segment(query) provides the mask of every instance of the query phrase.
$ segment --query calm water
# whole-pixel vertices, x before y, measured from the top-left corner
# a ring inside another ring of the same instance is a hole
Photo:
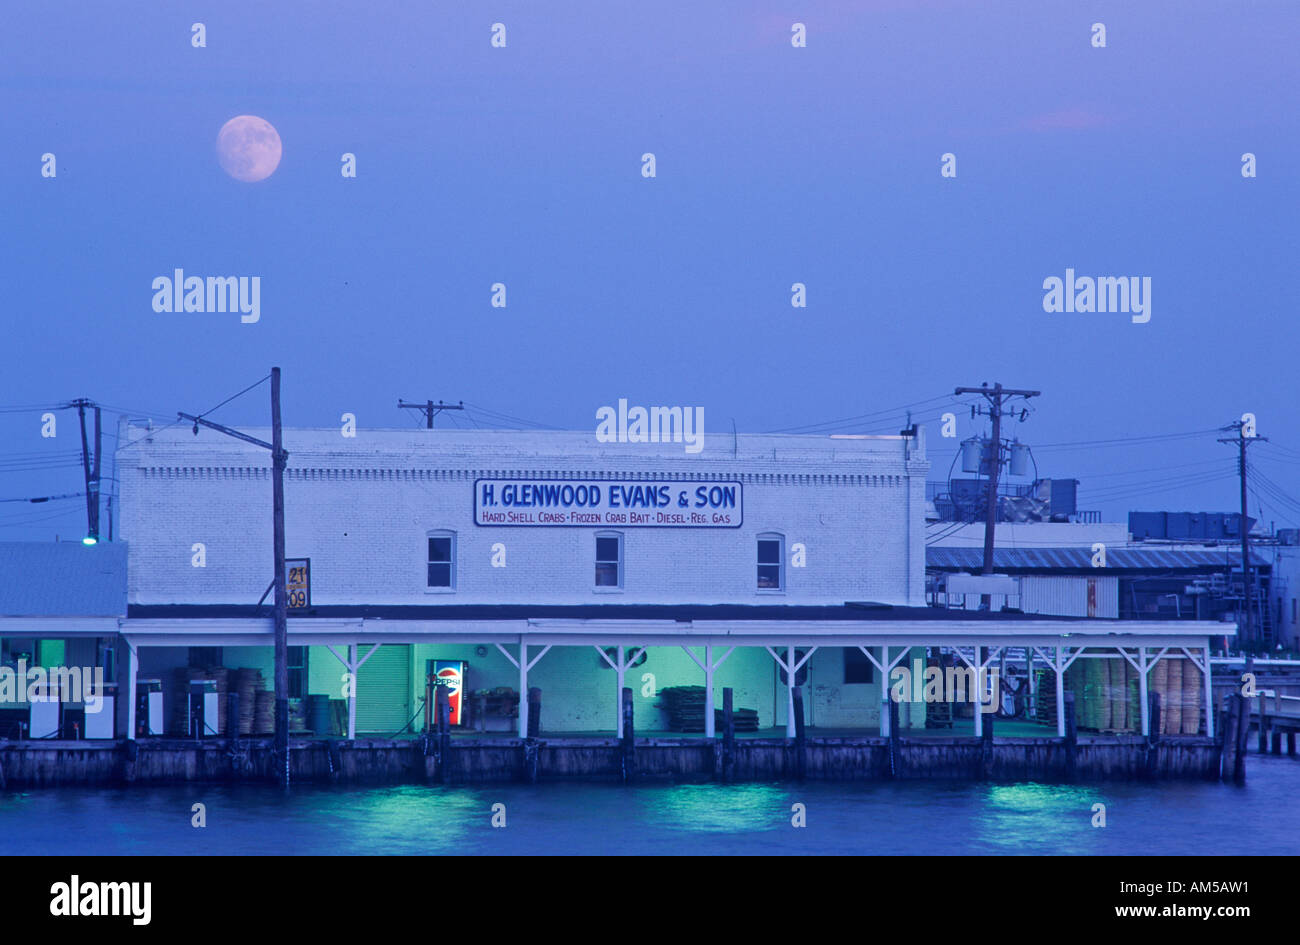
[[[1246,788],[1210,783],[1150,785],[939,784],[673,785],[552,784],[475,787],[296,788],[290,794],[268,787],[185,786],[109,790],[58,789],[0,794],[0,854],[320,854],[559,853],[674,854],[1300,854],[1300,760],[1251,757]],[[191,827],[191,804],[206,804],[207,827]],[[1107,827],[1091,827],[1093,803],[1106,804]],[[806,805],[807,827],[791,827],[791,805]],[[506,827],[491,827],[492,805],[506,804]]]

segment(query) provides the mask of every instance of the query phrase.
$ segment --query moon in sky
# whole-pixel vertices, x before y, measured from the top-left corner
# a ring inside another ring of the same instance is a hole
[[[217,156],[222,168],[232,177],[243,182],[256,182],[266,179],[277,169],[282,153],[281,139],[275,128],[263,118],[249,115],[241,115],[227,121],[220,130],[217,140]]]

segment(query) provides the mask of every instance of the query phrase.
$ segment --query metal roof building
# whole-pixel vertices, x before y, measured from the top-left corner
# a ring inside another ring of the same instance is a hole
[[[1215,550],[1195,548],[1107,548],[1105,569],[1092,566],[1092,551],[1084,547],[1058,547],[1054,548],[994,548],[994,568],[996,572],[1013,574],[1074,572],[1094,575],[1113,572],[1156,571],[1220,571],[1240,564],[1240,552],[1231,546]],[[926,551],[927,569],[942,571],[978,571],[983,565],[983,549],[959,547],[929,547]],[[1252,553],[1251,567],[1267,566],[1270,562]]]
[[[0,542],[0,619],[13,618],[125,617],[127,612],[127,546],[123,543],[100,543],[89,547],[77,542]],[[111,632],[118,630],[114,621]]]

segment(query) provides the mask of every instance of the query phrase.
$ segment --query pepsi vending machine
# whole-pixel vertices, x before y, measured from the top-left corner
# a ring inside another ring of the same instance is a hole
[[[464,686],[468,665],[467,661],[453,660],[426,660],[426,728],[431,731],[438,722],[437,710],[436,687],[443,686],[447,688],[449,715],[448,722],[450,726],[459,726],[464,724],[465,715],[463,698]]]

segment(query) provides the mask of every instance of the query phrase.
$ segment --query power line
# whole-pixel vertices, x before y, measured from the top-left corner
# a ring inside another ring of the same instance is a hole
[[[946,394],[898,406],[835,420],[831,420],[791,427],[764,431],[769,434],[786,433],[794,433],[806,431],[820,432],[818,428],[827,427],[836,427],[858,423],[865,420],[884,416],[898,414],[908,409],[941,401],[952,401],[954,396]]]
[[[257,387],[262,383],[266,382],[272,376],[269,374],[244,389],[228,398],[209,410],[196,416],[200,418],[205,417],[241,396]]]
[[[488,419],[496,421],[522,425],[541,429],[558,430],[562,428],[536,421],[514,416],[480,405],[462,401],[466,407],[483,415]]]
[[[1146,435],[1112,439],[1067,442],[1043,444],[1034,448],[1041,450],[1064,449],[1082,447],[1099,447],[1120,446],[1194,438],[1221,431],[1217,429],[1198,430],[1179,433]]]
[[[40,497],[24,498],[18,498],[0,499],[0,503],[15,503],[19,502],[34,503],[40,503],[51,501],[73,498],[82,498],[87,494],[83,492]]]

